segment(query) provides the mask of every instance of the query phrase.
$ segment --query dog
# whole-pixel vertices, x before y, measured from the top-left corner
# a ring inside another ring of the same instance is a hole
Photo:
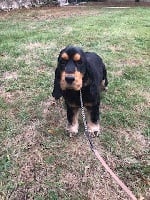
[[[58,57],[57,67],[55,71],[54,87],[53,89],[52,96],[57,100],[63,96],[65,102],[67,113],[67,119],[68,123],[67,126],[67,130],[70,136],[71,137],[77,134],[79,126],[78,122],[79,108],[81,107],[80,100],[80,89],[82,93],[82,95],[84,108],[85,106],[87,110],[87,124],[90,134],[95,136],[99,134],[100,130],[99,119],[100,94],[102,90],[106,90],[108,84],[107,75],[107,71],[105,65],[102,60],[100,56],[93,52],[85,52],[79,47],[72,46],[68,46],[61,51]]]

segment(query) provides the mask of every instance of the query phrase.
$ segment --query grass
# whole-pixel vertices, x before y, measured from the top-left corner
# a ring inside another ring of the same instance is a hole
[[[0,163],[1,178],[0,183],[0,199],[33,199],[37,200],[56,199],[72,200],[83,199],[113,199],[128,199],[124,193],[104,170],[90,151],[89,146],[83,134],[83,127],[77,138],[71,139],[66,136],[64,129],[66,121],[65,109],[58,104],[56,108],[51,95],[53,86],[54,72],[57,62],[57,57],[61,49],[69,44],[80,46],[86,51],[94,51],[101,55],[108,69],[109,87],[108,92],[102,95],[101,116],[101,124],[102,134],[97,138],[93,139],[96,146],[111,167],[139,198],[149,199],[149,173],[150,169],[148,160],[149,152],[148,145],[150,133],[149,128],[149,98],[150,73],[149,68],[149,8],[137,7],[122,9],[103,8],[100,6],[64,8],[47,8],[28,10],[24,10],[0,14],[0,67],[1,71],[0,88],[0,153],[1,158]]]

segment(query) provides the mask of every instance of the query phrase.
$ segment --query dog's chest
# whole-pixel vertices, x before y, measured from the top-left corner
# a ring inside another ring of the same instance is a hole
[[[80,107],[81,103],[80,102],[80,93],[79,91],[67,90],[63,92],[63,96],[65,100],[66,103],[73,107]],[[93,99],[90,93],[90,89],[91,88],[87,87],[82,91],[83,104],[86,106],[91,106],[95,101],[95,99]]]

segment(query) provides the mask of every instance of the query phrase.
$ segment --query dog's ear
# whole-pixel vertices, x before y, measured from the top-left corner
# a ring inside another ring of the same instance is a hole
[[[61,96],[62,98],[62,90],[60,86],[61,73],[60,58],[62,54],[65,50],[67,48],[63,49],[62,49],[59,54],[57,62],[57,67],[55,71],[54,87],[52,94],[52,95],[56,100],[60,98]]]
[[[99,75],[96,70],[95,72],[94,70],[90,65],[88,62],[86,69],[87,67],[87,72],[89,77],[91,81],[90,88],[90,92],[93,98],[96,98],[99,92]]]
[[[52,95],[56,100],[60,98],[62,95],[62,91],[60,85],[60,74],[61,76],[60,72],[59,65],[58,65],[55,71],[54,87],[52,94]]]

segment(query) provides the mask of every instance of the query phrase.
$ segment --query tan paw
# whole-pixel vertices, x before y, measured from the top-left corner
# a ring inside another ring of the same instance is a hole
[[[99,123],[95,124],[93,123],[89,123],[88,125],[89,135],[90,133],[91,137],[95,137],[99,135],[100,133],[100,127]]]
[[[77,135],[78,133],[78,124],[77,123],[73,125],[68,124],[66,129],[68,134],[69,134],[69,137],[73,137]]]

